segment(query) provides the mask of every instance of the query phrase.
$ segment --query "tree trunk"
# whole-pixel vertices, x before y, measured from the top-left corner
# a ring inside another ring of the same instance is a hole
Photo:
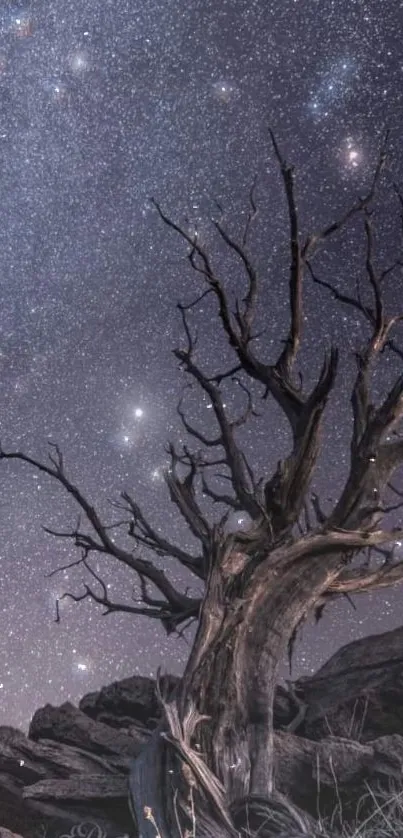
[[[161,838],[178,838],[186,830],[198,836],[238,836],[243,823],[254,821],[260,837],[270,835],[307,834],[312,828],[312,822],[275,791],[273,780],[273,705],[279,665],[285,654],[288,642],[301,617],[310,609],[340,570],[341,556],[327,557],[307,558],[284,567],[284,546],[251,571],[248,556],[239,562],[243,569],[235,576],[228,573],[224,561],[212,568],[201,610],[198,630],[185,672],[176,692],[170,701],[161,696],[165,712],[165,725],[160,727],[135,764],[131,777],[131,803],[141,838],[156,838],[156,825]],[[278,569],[281,557],[283,562],[281,573]],[[279,830],[280,812],[283,832]]]

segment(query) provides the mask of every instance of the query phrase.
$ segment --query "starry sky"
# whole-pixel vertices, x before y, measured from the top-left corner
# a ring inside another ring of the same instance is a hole
[[[390,154],[379,201],[378,258],[386,262],[398,244],[397,207],[391,195],[391,181],[403,184],[403,57],[401,37],[403,3],[390,0],[138,0],[40,0],[29,5],[0,2],[0,435],[3,446],[46,459],[49,439],[62,447],[67,472],[109,522],[116,519],[108,501],[125,488],[139,498],[153,523],[184,547],[193,546],[167,495],[160,473],[166,462],[165,443],[181,436],[176,406],[183,382],[171,350],[182,340],[176,301],[189,302],[201,289],[189,270],[184,244],[163,225],[149,199],[154,196],[168,214],[199,234],[214,254],[220,272],[239,289],[243,279],[210,225],[221,204],[228,229],[238,235],[246,219],[249,189],[256,175],[258,213],[250,244],[261,279],[263,336],[258,345],[264,359],[275,359],[287,325],[287,217],[280,178],[266,131],[271,124],[286,158],[297,166],[300,218],[307,232],[334,218],[363,192],[373,170],[385,127],[390,127]],[[77,557],[73,547],[44,533],[41,525],[64,529],[75,525],[77,510],[59,486],[22,463],[0,463],[0,723],[26,728],[37,706],[78,700],[84,693],[135,673],[154,676],[158,664],[180,675],[189,652],[193,629],[185,639],[167,638],[159,623],[122,614],[104,616],[93,602],[61,604],[61,623],[55,623],[55,601],[66,589],[80,594],[85,572],[80,567],[46,578],[46,574]],[[349,309],[341,309],[325,291],[306,285],[305,340],[301,357],[308,385],[332,340],[343,347],[341,370],[326,420],[326,443],[314,484],[327,504],[336,497],[346,475],[351,417],[346,388],[353,378],[353,353],[366,333],[362,322]],[[307,624],[295,649],[293,676],[311,673],[345,642],[402,624],[402,591],[398,589],[355,599],[356,611],[344,600],[330,607],[317,627]],[[251,462],[265,475],[289,449],[289,430],[276,406],[268,404],[261,418],[240,434]],[[321,274],[346,291],[362,269],[363,237],[359,223],[317,258]],[[217,370],[229,353],[207,301],[194,314],[205,369]],[[112,599],[129,602],[135,579],[104,557],[101,569]],[[207,401],[188,394],[188,415],[208,430],[213,424]],[[183,569],[166,561],[164,565],[175,584],[197,595],[201,589]],[[396,359],[385,356],[383,373],[374,383],[379,393],[398,371]],[[236,412],[242,405],[242,392],[227,389],[228,407]],[[398,299],[398,277],[388,291],[390,304]]]

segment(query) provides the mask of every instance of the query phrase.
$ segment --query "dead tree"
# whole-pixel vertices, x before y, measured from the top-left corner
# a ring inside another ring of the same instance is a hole
[[[377,405],[370,394],[373,371],[384,350],[403,357],[392,334],[402,315],[387,316],[383,296],[384,279],[403,266],[400,258],[379,270],[374,259],[373,206],[385,164],[387,137],[366,195],[360,198],[335,222],[306,237],[301,233],[295,193],[294,171],[270,135],[282,178],[289,217],[289,331],[276,362],[265,363],[254,353],[254,331],[258,305],[258,277],[248,250],[248,236],[256,211],[254,189],[250,196],[250,209],[242,241],[235,240],[220,221],[214,222],[219,240],[240,263],[245,276],[245,294],[233,307],[210,255],[200,239],[170,219],[155,201],[155,206],[163,222],[187,243],[189,262],[200,285],[198,300],[208,293],[217,303],[217,317],[235,359],[231,369],[207,375],[197,360],[189,313],[196,303],[179,304],[186,344],[174,351],[180,366],[211,404],[217,430],[213,437],[191,424],[180,401],[178,410],[187,441],[182,448],[168,445],[170,463],[164,478],[171,499],[201,547],[198,555],[192,555],[155,529],[134,497],[124,491],[118,504],[135,547],[133,551],[121,546],[90,503],[68,477],[60,450],[54,447],[46,464],[19,452],[1,452],[1,459],[20,459],[57,480],[72,495],[89,525],[54,534],[71,540],[82,552],[80,560],[95,579],[76,600],[90,597],[105,607],[105,613],[124,611],[160,620],[169,634],[197,619],[197,631],[181,683],[172,697],[159,693],[164,712],[161,724],[133,767],[130,782],[130,802],[140,836],[174,838],[183,833],[205,836],[234,836],[259,827],[261,835],[280,834],[306,834],[312,829],[306,818],[276,793],[273,777],[273,702],[279,664],[300,623],[311,613],[340,596],[397,584],[403,580],[403,562],[394,558],[393,545],[403,532],[387,527],[388,493],[400,491],[391,480],[403,461],[403,441],[398,432],[403,413],[403,375]],[[310,391],[305,393],[298,380],[303,318],[303,281],[324,285],[341,304],[356,308],[370,337],[356,352],[357,371],[351,395],[352,425],[349,473],[339,497],[328,514],[310,489],[320,450],[322,418],[336,379],[339,352],[334,347],[324,358],[320,375]],[[238,426],[250,420],[254,411],[250,382],[279,405],[293,433],[291,449],[271,475],[255,475],[239,443]],[[352,219],[362,219],[366,255],[363,270],[373,303],[368,304],[353,293],[346,295],[316,273],[312,264],[317,249],[348,227]],[[141,602],[127,605],[110,601],[105,583],[91,565],[93,555],[108,554],[131,569],[141,582]],[[204,583],[204,597],[193,598],[173,586],[165,573],[140,554],[143,549],[176,560]],[[230,419],[223,397],[223,382],[238,376],[248,405],[239,420]],[[247,511],[251,523],[246,530],[228,533],[225,524],[231,510]],[[219,520],[206,516],[200,493],[227,509]],[[213,489],[211,473],[219,464],[231,489]],[[151,582],[160,594],[152,596],[147,585]],[[402,195],[396,190],[402,211]]]

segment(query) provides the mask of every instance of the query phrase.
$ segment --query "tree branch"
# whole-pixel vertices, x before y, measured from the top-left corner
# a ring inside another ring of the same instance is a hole
[[[283,350],[276,364],[275,368],[280,375],[289,378],[293,366],[300,346],[302,317],[302,287],[304,268],[304,263],[301,251],[299,225],[295,196],[294,167],[287,164],[279,149],[276,139],[271,129],[269,129],[271,140],[279,165],[284,185],[288,208],[290,231],[290,254],[291,258],[289,288],[290,316],[290,330]]]
[[[84,534],[82,547],[109,554],[138,574],[143,576],[151,581],[168,601],[166,607],[171,607],[173,611],[182,609],[186,606],[188,598],[174,588],[163,571],[157,568],[150,562],[135,556],[117,545],[110,537],[106,528],[102,523],[95,509],[87,500],[77,487],[69,480],[64,470],[63,458],[58,446],[51,444],[56,454],[48,455],[53,467],[44,464],[20,452],[12,452],[6,453],[0,446],[0,460],[15,459],[25,462],[59,482],[74,499],[84,512],[99,539],[99,542]],[[77,530],[73,530],[70,537],[74,540],[82,534],[77,534]]]
[[[198,383],[203,391],[209,396],[220,431],[220,442],[225,452],[226,463],[229,469],[234,492],[242,507],[254,518],[262,516],[262,509],[253,495],[253,487],[249,486],[248,474],[245,468],[245,462],[236,443],[233,431],[235,425],[228,420],[219,388],[208,378],[202,372],[193,360],[194,344],[187,324],[185,312],[181,309],[182,316],[188,341],[188,345],[186,350],[175,349],[174,354],[185,369]]]
[[[400,584],[403,580],[403,561],[390,565],[386,563],[381,567],[375,570],[369,571],[364,568],[360,568],[345,570],[341,573],[337,580],[332,583],[329,588],[329,593],[342,594],[365,593],[382,588]]]
[[[187,456],[189,460],[189,471],[186,477],[182,481],[177,472],[177,466],[180,460],[173,444],[171,442],[168,446],[168,450],[171,460],[170,467],[164,471],[164,478],[169,491],[172,502],[176,505],[186,522],[194,536],[200,540],[203,546],[203,551],[204,555],[208,552],[211,542],[211,528],[203,515],[197,502],[194,483],[198,473],[198,465],[195,459],[191,453],[187,451]]]
[[[168,635],[175,631],[180,624],[193,619],[197,619],[202,599],[188,599],[187,607],[174,611],[165,601],[151,598],[148,594],[144,578],[140,575],[142,594],[142,602],[149,607],[145,607],[138,605],[134,606],[123,603],[113,602],[109,597],[106,584],[83,557],[82,562],[88,571],[95,579],[101,587],[102,593],[98,595],[88,584],[84,583],[84,593],[77,595],[70,592],[66,592],[56,600],[56,622],[60,622],[60,608],[59,603],[65,599],[69,599],[78,602],[89,599],[104,607],[103,616],[113,613],[123,613],[146,616],[160,621],[165,628]]]
[[[256,520],[262,513],[269,515],[268,525],[274,535],[289,531],[298,519],[319,451],[319,440],[321,420],[329,394],[334,384],[337,368],[337,353],[334,348],[325,360],[318,382],[310,394],[305,395],[296,387],[291,377],[301,340],[302,312],[302,286],[304,273],[318,245],[344,228],[355,215],[366,212],[368,245],[367,268],[374,295],[378,288],[373,271],[368,207],[375,193],[385,162],[386,136],[371,185],[365,197],[361,198],[338,219],[317,233],[308,236],[302,246],[295,194],[294,171],[285,161],[272,131],[270,131],[274,152],[279,165],[288,207],[291,255],[289,289],[290,319],[289,333],[275,366],[262,363],[253,354],[251,348],[251,330],[256,308],[258,280],[256,271],[244,247],[244,243],[240,244],[225,230],[221,222],[215,222],[214,226],[223,242],[241,261],[246,274],[247,288],[243,309],[237,304],[235,314],[231,313],[227,295],[208,254],[196,236],[192,237],[164,214],[157,202],[153,201],[163,222],[180,235],[190,245],[189,260],[192,268],[201,275],[217,299],[220,319],[230,344],[236,352],[242,369],[248,375],[265,385],[266,394],[271,393],[285,413],[291,425],[294,440],[293,451],[286,461],[279,463],[276,473],[266,482],[264,499],[257,495],[256,486],[251,486],[238,452],[234,447],[218,391],[207,387],[214,384],[214,380],[208,380],[193,361],[194,344],[186,319],[184,306],[180,306],[188,343],[188,351],[176,350],[174,354],[210,397],[222,435],[222,439],[231,473],[234,492],[242,507]],[[202,443],[202,435],[197,431],[195,435]],[[385,341],[390,327],[389,323],[386,327]],[[256,496],[251,506],[251,495]]]
[[[153,204],[164,223],[180,235],[190,246],[188,257],[193,270],[202,276],[217,299],[220,319],[230,344],[237,354],[242,369],[254,379],[262,383],[283,409],[293,427],[301,407],[301,401],[297,390],[286,381],[283,381],[277,371],[269,365],[260,362],[253,353],[250,346],[251,337],[249,331],[249,340],[243,339],[242,334],[246,336],[248,332],[248,326],[246,321],[242,332],[239,328],[239,319],[234,321],[224,288],[214,271],[212,264],[205,250],[196,237],[192,237],[164,213],[157,201],[152,199]],[[254,286],[251,287],[246,299],[247,320],[252,317],[249,300],[254,299]],[[253,281],[257,275],[253,274]]]
[[[129,535],[142,544],[149,548],[158,555],[163,556],[169,556],[178,560],[182,565],[190,570],[199,578],[204,579],[203,562],[202,557],[196,557],[188,553],[170,542],[162,536],[150,525],[140,507],[131,496],[128,492],[122,492],[121,497],[125,503],[121,504],[115,503],[114,505],[130,513],[132,517],[129,523]]]

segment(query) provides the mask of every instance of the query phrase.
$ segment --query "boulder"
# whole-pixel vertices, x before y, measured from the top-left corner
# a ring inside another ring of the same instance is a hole
[[[127,757],[111,756],[108,762],[100,756],[80,748],[66,745],[59,742],[44,739],[37,742],[30,740],[20,731],[14,731],[8,728],[6,737],[4,733],[4,728],[0,727],[0,771],[17,778],[26,784],[54,777],[66,778],[72,775],[84,775],[90,773],[120,774],[126,772],[129,761]]]
[[[155,680],[141,676],[133,676],[111,684],[96,692],[89,693],[82,698],[79,704],[79,709],[91,718],[117,728],[130,729],[135,723],[154,729],[160,716],[160,709],[157,698]],[[166,675],[161,678],[162,685],[168,685],[169,694],[181,680],[173,675]]]
[[[115,729],[101,722],[94,720],[67,701],[58,708],[48,704],[36,711],[29,727],[29,737],[34,740],[47,739],[78,747],[82,750],[97,754],[115,754],[134,757],[138,755],[142,747],[148,740],[150,733],[144,728],[137,725],[133,736]]]
[[[289,733],[279,732],[275,733],[275,771],[277,788],[297,805],[314,817],[329,818],[341,803],[343,817],[348,820],[353,820],[356,812],[357,800],[367,797],[368,810],[363,800],[362,814],[372,810],[373,801],[368,791],[368,785],[373,790],[388,792],[394,784],[402,784],[403,770],[403,737],[398,735],[383,738],[364,744],[340,737],[329,737],[319,742],[303,738]]]
[[[82,838],[119,838],[133,834],[132,821],[125,797],[116,802],[116,799],[76,801],[61,799],[55,800],[36,798],[34,793],[32,799],[26,798],[23,783],[0,773],[0,815],[2,826],[26,838],[59,838],[63,835],[78,836]]]
[[[0,822],[10,830],[21,833],[26,838],[40,838],[44,829],[51,838],[79,830],[81,838],[85,838],[86,830],[85,823],[91,823],[101,830],[99,838],[103,835],[117,838],[131,829],[131,820],[126,801],[125,791],[130,761],[128,756],[108,755],[108,759],[76,747],[45,739],[35,742],[20,731],[0,726]],[[94,775],[97,779],[98,793],[91,794],[88,800],[88,780]],[[118,801],[116,792],[112,795],[110,785],[120,783]],[[47,783],[56,783],[51,794],[47,792]],[[77,790],[73,792],[74,782]]]
[[[90,775],[83,777],[75,777],[65,780],[44,780],[25,788],[22,795],[24,799],[38,800],[65,801],[101,801],[105,800],[122,801],[126,800],[128,787],[127,778],[119,776]]]
[[[297,732],[307,738],[319,740],[330,735],[347,736],[359,742],[367,742],[386,735],[398,734],[403,735],[403,626],[392,631],[358,640],[343,647],[312,677],[297,680],[293,686],[298,701],[294,706],[294,715],[297,715],[297,703],[304,705],[303,721],[298,725]],[[277,718],[287,725],[287,714],[284,710],[285,700],[279,695],[279,710]]]

